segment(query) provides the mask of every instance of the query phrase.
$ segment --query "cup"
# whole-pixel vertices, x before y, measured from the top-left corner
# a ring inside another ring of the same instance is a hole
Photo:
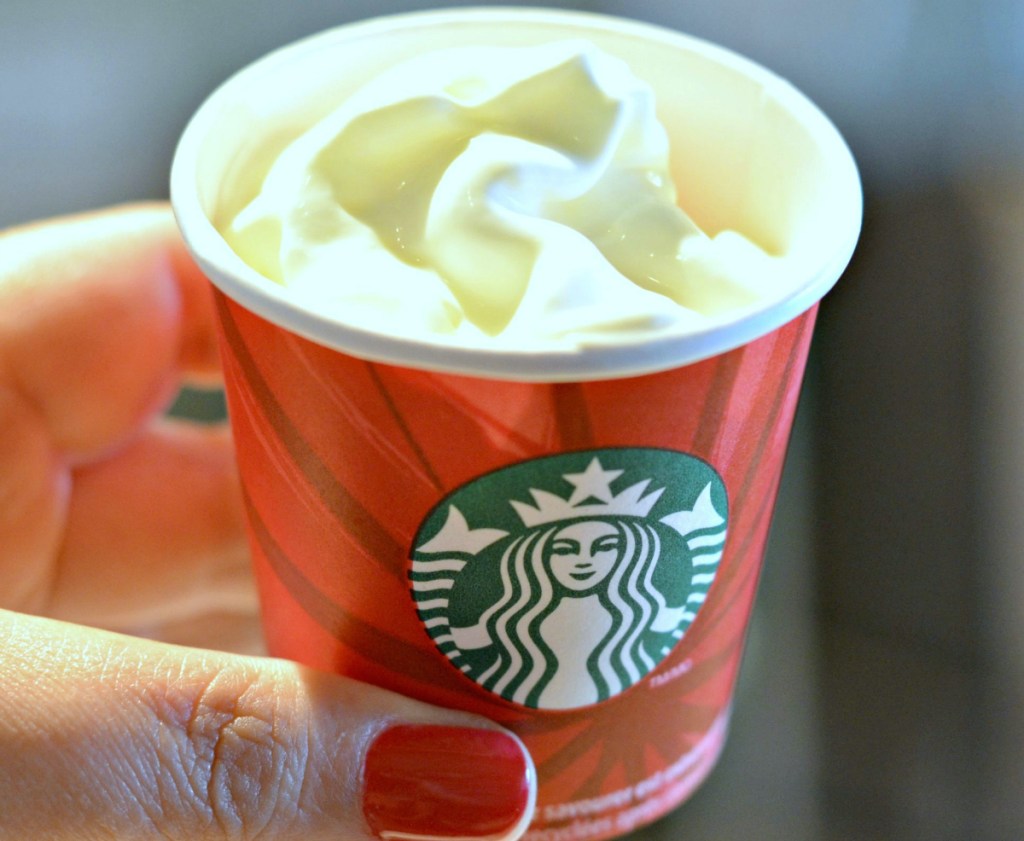
[[[683,802],[710,772],[722,748],[737,674],[818,302],[846,267],[860,230],[861,196],[855,165],[837,130],[808,100],[780,78],[727,50],[673,31],[619,19],[573,12],[494,8],[436,11],[376,19],[330,30],[269,55],[226,82],[198,111],[181,138],[172,169],[172,201],[185,241],[214,284],[228,400],[270,653],[346,674],[432,703],[481,713],[517,732],[534,757],[539,783],[537,810],[527,840],[609,839],[646,824]],[[217,225],[238,210],[237,196],[255,193],[273,152],[383,69],[424,50],[471,44],[515,45],[582,37],[624,60],[653,86],[672,145],[673,171],[684,207],[706,232],[732,228],[789,259],[790,281],[752,308],[711,318],[699,330],[570,351],[457,347],[437,339],[391,336],[322,315],[245,265],[218,234]]]

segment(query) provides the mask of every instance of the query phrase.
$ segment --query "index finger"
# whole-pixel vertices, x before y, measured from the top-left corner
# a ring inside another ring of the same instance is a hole
[[[0,384],[14,391],[38,413],[56,450],[76,461],[111,448],[130,435],[151,414],[163,407],[186,375],[210,378],[218,369],[213,312],[206,281],[187,254],[179,238],[169,209],[162,204],[120,208],[33,225],[0,235]]]

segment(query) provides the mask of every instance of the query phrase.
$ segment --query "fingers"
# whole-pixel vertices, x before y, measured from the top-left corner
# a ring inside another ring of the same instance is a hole
[[[424,705],[343,678],[305,670],[293,664],[164,646],[41,619],[0,614],[0,837],[67,839],[131,838],[136,839],[327,839],[517,839],[532,812],[535,787],[531,763],[518,741],[485,720]]]
[[[209,384],[218,374],[212,302],[204,278],[185,252],[167,207],[152,204],[84,215],[8,231],[0,239],[0,605],[33,611],[47,610],[52,586],[59,586],[57,602],[77,617],[108,624],[120,620],[118,604],[131,586],[145,598],[162,583],[171,597],[158,621],[181,616],[183,582],[206,587],[207,598],[251,603],[251,585],[238,585],[245,576],[233,463],[222,433],[209,430],[191,437],[151,430],[146,422],[168,402],[183,376]],[[154,552],[159,542],[168,549],[180,575],[158,569]],[[213,556],[219,559],[205,578],[192,572]],[[74,582],[91,595],[79,603],[73,595]]]
[[[52,560],[61,544],[70,488],[70,472],[53,451],[47,434],[35,412],[22,397],[0,383],[0,605],[34,611],[43,609],[48,598],[53,571]]]
[[[187,646],[248,655],[265,655],[266,647],[260,615],[257,611],[249,609],[244,612],[221,610],[198,616],[178,617],[168,622],[159,623],[150,621],[128,628],[125,632],[150,639],[181,646]]]
[[[256,613],[256,601],[244,532],[243,515],[231,442],[225,429],[165,421],[151,427],[111,459],[78,468],[74,474],[74,492],[68,508],[66,530],[51,586],[52,598],[45,612],[59,618],[121,630],[137,630],[148,624],[162,624],[212,612]]]
[[[212,309],[205,283],[180,243],[169,211],[161,205],[117,209],[10,231],[0,238],[0,378],[37,410],[57,450],[79,462],[116,445],[173,395],[183,370],[207,378],[216,370]]]

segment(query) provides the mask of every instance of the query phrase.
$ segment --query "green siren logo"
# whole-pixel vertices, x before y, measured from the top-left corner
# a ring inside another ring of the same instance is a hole
[[[724,484],[712,467],[696,457],[673,451],[643,448],[614,448],[561,454],[520,463],[480,477],[450,494],[427,517],[416,536],[410,573],[412,593],[420,617],[435,644],[456,668],[485,688],[510,701],[533,708],[570,709],[609,699],[642,679],[662,661],[693,623],[715,577],[726,536],[728,504]]]

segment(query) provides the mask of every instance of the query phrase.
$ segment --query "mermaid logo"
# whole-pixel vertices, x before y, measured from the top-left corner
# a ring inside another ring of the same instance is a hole
[[[412,595],[427,632],[450,662],[478,684],[510,701],[533,708],[570,709],[609,699],[637,682],[657,666],[692,625],[714,579],[726,537],[727,501],[724,483],[710,465],[686,453],[646,448],[615,448],[562,454],[513,465],[479,478],[450,494],[427,516],[415,539],[410,575]]]

